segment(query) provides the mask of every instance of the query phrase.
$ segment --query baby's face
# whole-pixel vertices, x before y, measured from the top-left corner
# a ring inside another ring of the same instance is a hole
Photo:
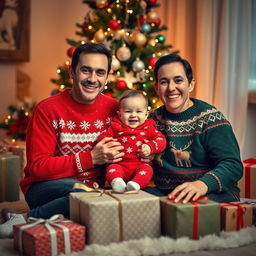
[[[120,108],[118,112],[119,117],[122,122],[123,123],[128,126],[132,128],[135,128],[143,124],[147,118],[148,114],[147,105],[146,101],[143,97],[138,95],[139,96],[136,96],[124,99],[121,101]]]

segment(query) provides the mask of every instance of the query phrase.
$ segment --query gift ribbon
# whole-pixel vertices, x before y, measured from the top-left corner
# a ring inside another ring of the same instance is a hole
[[[2,173],[1,174],[2,178],[2,182],[1,186],[2,190],[1,193],[1,197],[3,201],[6,200],[6,157],[0,156],[1,164]]]
[[[240,230],[244,225],[244,213],[246,212],[246,208],[242,206],[244,204],[242,203],[236,203],[226,202],[225,205],[220,206],[223,208],[226,206],[233,206],[237,207],[236,211],[233,213],[233,217],[237,216],[236,230]]]
[[[122,200],[115,196],[113,195],[116,194],[136,194],[139,192],[134,190],[125,192],[117,192],[109,190],[100,189],[97,183],[94,184],[94,188],[91,188],[84,185],[80,183],[75,183],[73,187],[74,188],[78,188],[83,189],[88,192],[97,192],[100,194],[92,195],[84,195],[83,198],[98,197],[102,196],[104,194],[109,196],[116,200],[117,200],[118,204],[119,228],[119,241],[123,241],[124,239],[123,217],[123,213]],[[80,200],[79,203],[80,205]]]
[[[51,255],[54,256],[58,255],[57,240],[57,233],[53,227],[51,226],[55,226],[58,227],[63,230],[64,237],[65,255],[70,254],[71,252],[70,237],[69,230],[66,226],[61,225],[57,223],[70,222],[72,221],[68,220],[64,220],[64,216],[59,214],[55,214],[57,215],[53,215],[50,219],[46,219],[30,217],[28,218],[28,222],[32,224],[27,224],[20,227],[19,228],[19,235],[18,233],[19,239],[19,248],[20,252],[23,252],[22,235],[24,230],[38,225],[41,224],[45,225],[45,226],[48,230],[50,234],[51,244]]]
[[[252,158],[249,158],[244,160],[243,159],[243,163],[247,164],[245,166],[245,196],[246,198],[250,198],[251,194],[251,166],[255,165],[256,163],[256,159]]]
[[[200,197],[196,200],[188,201],[190,202],[187,202],[192,204],[194,208],[193,219],[193,234],[192,236],[194,240],[198,240],[199,236],[199,205],[197,204],[206,204],[209,202],[199,202],[202,200],[209,200],[209,198],[205,196],[204,197]],[[165,209],[168,202],[172,202],[175,203],[174,199],[176,199],[176,196],[172,196],[172,198],[165,201],[164,202],[164,214],[166,210]]]

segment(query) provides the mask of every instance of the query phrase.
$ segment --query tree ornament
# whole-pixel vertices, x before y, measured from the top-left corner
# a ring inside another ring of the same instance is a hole
[[[137,46],[139,47],[144,45],[146,43],[147,39],[145,35],[141,33],[137,33],[133,35],[135,36],[134,37],[133,40],[136,45]]]
[[[124,45],[118,49],[116,54],[118,59],[121,61],[125,61],[129,59],[131,56],[131,52],[129,48],[127,47],[125,46],[127,45]]]
[[[132,67],[132,68],[134,72],[138,72],[142,71],[145,67],[144,61],[143,63],[138,57],[137,57],[135,61],[133,62]]]
[[[157,2],[157,0],[147,0],[147,4],[151,6],[155,5]]]
[[[108,26],[110,29],[115,31],[119,29],[120,27],[120,25],[118,21],[119,20],[113,19],[109,21]]]
[[[146,9],[147,5],[148,4],[144,1],[142,1],[141,0],[140,5],[142,9]]]
[[[70,47],[67,51],[67,54],[71,59],[76,48],[74,47]]]
[[[148,62],[148,66],[149,66],[153,67],[151,68],[154,69],[155,64],[158,59],[157,57],[151,57]]]
[[[157,44],[155,39],[153,38],[152,38],[148,41],[148,45],[152,47],[155,47],[156,45]]]
[[[99,8],[103,8],[107,6],[108,4],[107,0],[95,0],[96,6]]]
[[[141,26],[141,32],[146,33],[150,33],[151,32],[151,28],[150,24],[146,23],[143,23]]]
[[[111,69],[114,71],[118,70],[120,67],[120,62],[119,61],[115,56],[114,54],[112,57]]]
[[[161,35],[157,36],[157,39],[159,43],[164,43],[166,38],[165,37],[164,35]]]
[[[104,33],[102,29],[99,29],[94,35],[94,40],[99,43],[102,43],[104,41],[105,37]]]
[[[116,84],[116,88],[120,90],[124,90],[127,89],[127,84],[125,80],[118,80]]]
[[[157,19],[153,22],[157,28],[158,27],[161,25],[161,21],[159,17],[158,19]]]
[[[88,26],[89,26],[87,22],[84,22],[83,27],[84,31],[87,31],[88,30]]]
[[[151,23],[157,20],[158,18],[158,14],[154,11],[150,11],[149,13],[148,11],[147,18],[147,22]]]

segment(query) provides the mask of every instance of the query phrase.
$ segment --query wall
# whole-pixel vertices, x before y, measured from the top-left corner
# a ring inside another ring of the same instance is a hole
[[[66,42],[65,38],[75,39],[79,38],[75,34],[76,28],[75,23],[81,23],[88,9],[86,5],[82,4],[82,0],[53,0],[45,0],[43,1],[31,0],[31,11],[30,34],[30,61],[26,63],[7,63],[9,64],[0,63],[0,75],[1,79],[0,84],[1,91],[0,110],[0,117],[7,113],[7,107],[11,104],[16,104],[15,96],[16,72],[16,68],[20,69],[31,77],[30,98],[34,101],[38,102],[44,98],[50,96],[51,91],[56,88],[54,84],[50,82],[50,78],[57,78],[56,72],[58,65],[62,64],[69,59],[66,54],[66,51],[69,46]]]

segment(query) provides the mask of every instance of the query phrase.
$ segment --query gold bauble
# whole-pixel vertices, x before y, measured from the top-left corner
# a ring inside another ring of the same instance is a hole
[[[133,40],[136,45],[137,46],[139,47],[144,45],[146,43],[147,39],[145,35],[141,33],[136,33],[133,38]]]
[[[104,31],[101,29],[99,29],[94,35],[94,40],[99,43],[102,43],[103,42],[105,38]]]
[[[121,61],[125,61],[129,59],[131,56],[131,52],[129,48],[124,45],[117,50],[117,54],[116,54],[118,59]]]
[[[155,39],[153,38],[148,41],[148,45],[152,47],[156,46],[157,43]]]
[[[95,0],[96,6],[99,8],[105,8],[103,7],[107,6],[108,2],[107,0]]]
[[[150,11],[149,13],[148,11],[147,18],[146,19],[148,23],[150,23],[156,21],[158,18],[158,14],[156,12],[152,11]]]

